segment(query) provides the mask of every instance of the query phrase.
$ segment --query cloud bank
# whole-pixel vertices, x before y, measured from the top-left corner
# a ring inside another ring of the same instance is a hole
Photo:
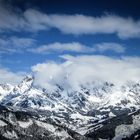
[[[57,84],[63,85],[66,89],[75,89],[77,90],[81,84],[85,84],[93,82],[111,82],[115,84],[123,84],[127,82],[128,81],[140,82],[140,78],[139,80],[140,74],[140,57],[128,57],[114,58],[106,56],[100,55],[82,55],[78,56],[66,55],[62,55],[61,58],[65,60],[61,63],[53,62],[54,61],[49,62],[39,63],[31,67],[32,72],[35,78],[34,84],[43,88],[45,88],[49,90],[52,90],[55,86]],[[0,67],[0,79],[1,83],[7,83],[16,84],[20,82],[23,78],[25,76],[25,72],[13,72],[6,68]]]
[[[47,30],[53,28],[57,29],[63,33],[68,34],[78,35],[89,34],[115,34],[120,38],[122,39],[140,37],[140,20],[135,20],[131,18],[128,18],[115,15],[106,15],[95,17],[83,15],[76,14],[74,15],[69,15],[51,14],[47,14],[34,9],[27,9],[23,12],[18,9],[19,10],[14,10],[14,8],[5,6],[0,0],[0,28],[0,32],[11,31],[23,31],[34,32],[43,30]]]
[[[35,76],[35,84],[43,87],[48,89],[56,84],[64,85],[67,89],[72,87],[73,88],[78,88],[79,84],[84,84],[88,82],[99,81],[108,82],[112,82],[116,84],[122,84],[128,81],[134,81],[138,82],[139,81],[140,73],[140,57],[131,57],[113,58],[101,55],[93,55],[89,56],[85,55],[75,57],[70,55],[64,55],[60,57],[66,60],[65,61],[64,63],[58,64],[56,62],[46,63],[42,63],[32,66],[32,70]]]

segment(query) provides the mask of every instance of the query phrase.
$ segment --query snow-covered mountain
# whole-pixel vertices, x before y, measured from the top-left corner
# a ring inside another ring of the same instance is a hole
[[[119,86],[109,82],[100,82],[94,81],[91,83],[87,83],[83,85],[79,85],[78,90],[71,89],[67,89],[62,85],[56,84],[53,90],[44,89],[37,87],[33,84],[34,80],[33,76],[28,75],[24,78],[22,82],[15,86],[8,84],[0,84],[0,104],[15,111],[36,112],[39,114],[38,121],[43,121],[43,122],[48,120],[52,123],[56,125],[62,126],[75,132],[80,134],[78,135],[93,136],[93,132],[98,130],[103,127],[103,123],[110,119],[119,117],[132,115],[132,114],[140,109],[140,84],[133,82],[128,82],[124,84]],[[121,124],[119,123],[114,129],[118,129],[117,126]]]

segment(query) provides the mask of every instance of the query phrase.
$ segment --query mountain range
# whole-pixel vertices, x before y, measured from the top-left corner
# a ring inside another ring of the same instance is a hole
[[[140,139],[140,83],[132,81],[127,82],[121,85],[117,85],[108,81],[104,82],[95,81],[88,83],[80,84],[78,90],[72,89],[66,89],[63,85],[55,84],[53,90],[49,91],[51,90],[34,85],[34,77],[31,75],[27,75],[18,85],[4,84],[0,84],[0,139],[9,140],[9,139],[32,140],[88,140],[101,140],[105,139],[120,140],[122,139],[131,140],[133,139],[138,140]]]

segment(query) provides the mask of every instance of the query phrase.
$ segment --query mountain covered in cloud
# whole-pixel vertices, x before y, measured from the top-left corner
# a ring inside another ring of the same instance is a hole
[[[9,84],[0,84],[0,96],[1,112],[2,112],[0,120],[1,133],[1,137],[7,139],[33,139],[34,136],[38,140],[41,134],[42,139],[73,139],[77,140],[84,139],[90,139],[109,138],[113,139],[130,137],[134,137],[135,133],[139,133],[140,126],[139,125],[140,118],[139,114],[140,102],[140,83],[134,82],[128,82],[118,87],[114,83],[106,82],[100,82],[93,81],[89,83],[79,85],[79,87],[77,90],[73,89],[66,90],[64,85],[55,84],[53,89],[50,90],[34,85],[34,76],[27,75],[19,84],[14,86]],[[38,133],[33,136],[31,128],[35,126],[38,131]],[[119,133],[121,129],[123,133]],[[16,127],[20,128],[18,131]],[[3,115],[6,113],[8,115]]]

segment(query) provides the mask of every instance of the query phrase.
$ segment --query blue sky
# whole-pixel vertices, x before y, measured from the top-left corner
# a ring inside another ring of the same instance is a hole
[[[111,0],[104,1],[81,0],[75,0],[68,1],[60,0],[59,2],[56,0],[47,0],[49,1],[41,0],[27,0],[0,0],[0,65],[1,69],[14,74],[25,72],[29,73],[32,72],[32,67],[40,63],[54,62],[60,64],[65,61],[61,56],[66,55],[70,55],[75,57],[84,55],[89,56],[97,55],[104,56],[111,58],[134,57],[140,57],[140,18],[139,1],[137,0],[134,1],[130,0],[117,0],[119,1]]]

